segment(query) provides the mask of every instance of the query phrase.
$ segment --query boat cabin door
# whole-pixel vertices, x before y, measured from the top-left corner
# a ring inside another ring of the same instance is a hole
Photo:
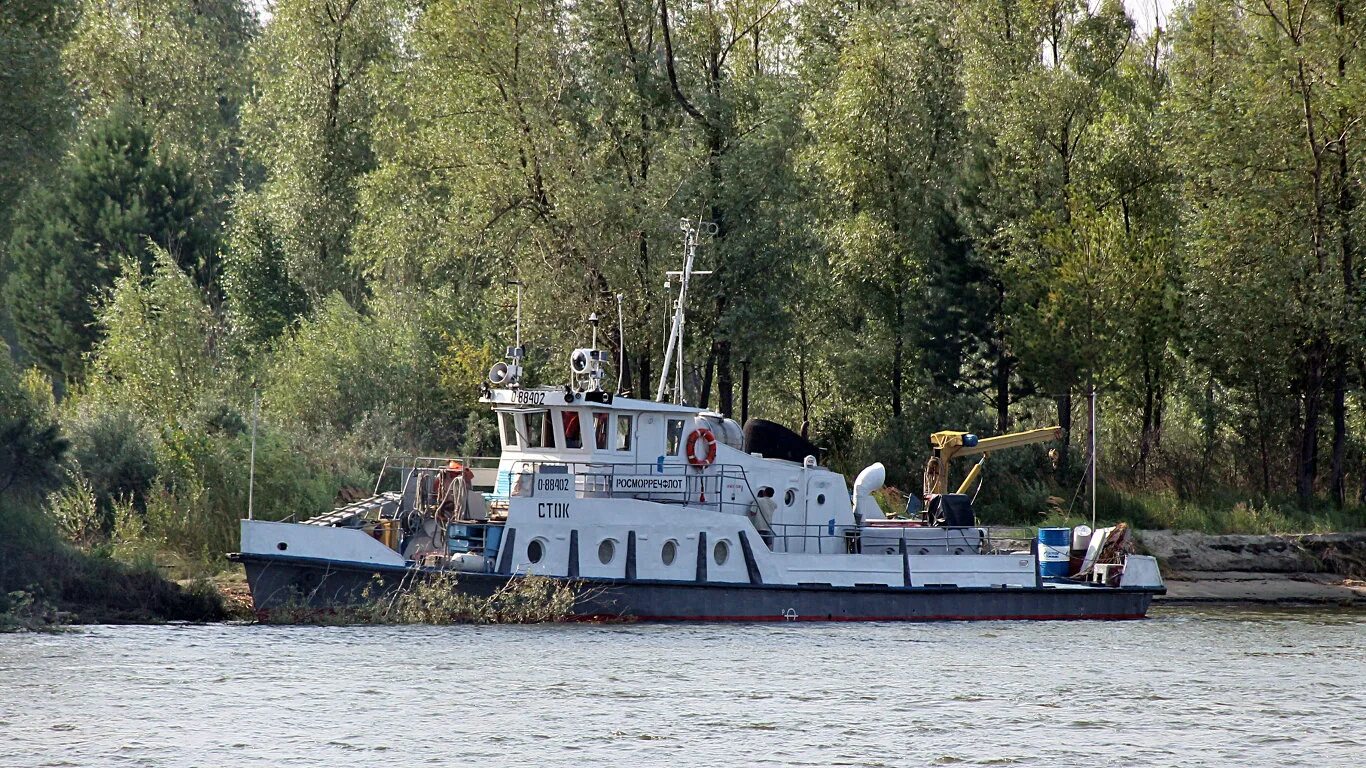
[[[813,465],[803,465],[799,486],[803,498],[798,502],[803,504],[807,546],[805,552],[838,553],[844,551],[843,544],[838,538],[841,530],[836,525],[836,518],[833,492],[838,493],[830,473]]]

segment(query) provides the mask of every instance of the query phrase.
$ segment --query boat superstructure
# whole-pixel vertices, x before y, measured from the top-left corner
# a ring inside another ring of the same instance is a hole
[[[603,388],[606,355],[596,348],[596,321],[591,344],[569,354],[569,381],[561,386],[523,386],[521,337],[491,372],[481,398],[497,419],[502,452],[493,467],[464,460],[397,461],[398,489],[302,523],[242,522],[242,553],[258,611],[299,599],[320,607],[364,599],[377,576],[397,576],[391,582],[456,571],[462,589],[486,594],[509,580],[535,573],[585,586],[574,612],[581,616],[673,620],[898,620],[1020,618],[1138,618],[1164,587],[1154,559],[1124,552],[1116,537],[1099,531],[1073,568],[1057,569],[1070,555],[1071,536],[1061,559],[1034,540],[1003,540],[976,522],[969,497],[932,488],[922,512],[889,518],[873,496],[886,479],[881,463],[866,468],[853,483],[820,463],[820,452],[801,436],[771,422],[753,420],[743,426],[726,416],[682,403],[680,386],[666,402],[667,362],[655,401],[634,398]],[[682,349],[683,307],[693,259],[689,248],[666,362]]]

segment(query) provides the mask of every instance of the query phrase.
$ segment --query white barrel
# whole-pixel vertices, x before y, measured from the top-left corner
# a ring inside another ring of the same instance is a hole
[[[1072,552],[1084,552],[1088,549],[1093,532],[1089,526],[1084,525],[1080,525],[1072,528],[1071,547]]]

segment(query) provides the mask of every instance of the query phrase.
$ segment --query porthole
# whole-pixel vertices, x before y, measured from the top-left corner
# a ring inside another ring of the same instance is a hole
[[[720,540],[715,543],[713,554],[716,565],[724,565],[728,559],[729,555],[729,543],[725,540]]]
[[[796,489],[790,488],[785,491],[784,500],[785,505],[790,507],[794,504],[796,496]]]
[[[600,544],[598,548],[598,557],[601,563],[605,565],[611,563],[615,556],[615,541],[612,539],[604,539]]]
[[[661,561],[666,566],[671,566],[675,561],[677,555],[678,545],[675,540],[668,540],[663,545],[661,552]]]
[[[286,551],[288,548],[288,544],[285,542],[279,542],[277,545],[277,549],[280,551]]]
[[[819,506],[825,504],[826,498],[824,494],[818,494],[816,501]]]
[[[538,563],[544,558],[545,552],[545,542],[541,539],[533,539],[527,546],[526,555],[528,561],[532,564]]]

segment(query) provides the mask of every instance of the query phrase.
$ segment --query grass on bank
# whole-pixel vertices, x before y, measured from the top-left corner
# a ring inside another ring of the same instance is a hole
[[[1192,531],[1209,534],[1308,534],[1366,530],[1366,507],[1350,506],[1340,509],[1327,502],[1318,503],[1305,510],[1293,496],[1256,498],[1229,492],[1214,492],[1197,499],[1182,499],[1172,492],[1137,491],[1101,485],[1097,493],[1098,525],[1110,525],[1123,521],[1138,529]],[[1036,524],[1040,526],[1090,524],[1089,499],[1079,499],[1068,514],[1062,505],[1055,506]]]
[[[223,601],[208,580],[198,580],[183,587],[165,578],[148,558],[132,563],[118,560],[110,547],[96,547],[87,552],[64,542],[38,504],[31,505],[0,496],[0,630],[42,630],[68,624],[113,623],[141,623],[171,621],[215,621],[224,617]]]

